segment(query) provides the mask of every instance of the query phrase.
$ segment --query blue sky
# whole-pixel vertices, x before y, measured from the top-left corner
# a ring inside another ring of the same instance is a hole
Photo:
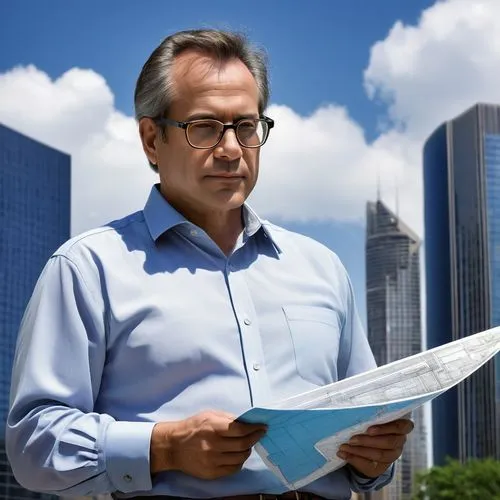
[[[386,40],[385,47],[397,56],[398,44],[388,36],[390,31],[399,20],[409,56],[412,57],[411,26],[419,27],[420,47],[429,45],[434,28],[419,25],[421,13],[435,3],[425,0],[351,0],[300,2],[283,1],[252,3],[222,1],[212,2],[191,1],[182,3],[153,0],[143,2],[126,0],[73,2],[54,0],[47,2],[18,0],[0,3],[0,74],[8,75],[17,66],[33,65],[54,80],[73,68],[89,69],[103,77],[113,95],[115,110],[131,117],[134,85],[142,64],[162,38],[175,30],[207,26],[242,30],[267,50],[270,61],[273,104],[282,106],[304,119],[318,110],[334,106],[336,111],[344,109],[346,116],[340,118],[368,151],[369,157],[372,145],[382,134],[379,124],[387,121],[389,111],[404,120],[415,114],[414,129],[429,131],[442,119],[449,118],[445,110],[422,126],[416,110],[402,98],[395,110],[389,110],[390,101],[385,98],[368,98],[364,85],[364,72],[369,66],[371,78],[380,88],[391,87],[404,96],[394,59],[380,52],[378,59],[371,60],[371,49],[377,42]],[[365,322],[364,271],[364,242],[362,206],[355,221],[347,215],[337,217],[333,207],[325,203],[324,209],[319,205],[316,215],[299,222],[297,213],[288,217],[285,209],[275,212],[274,221],[318,239],[337,252],[351,274],[362,316]],[[32,128],[32,122],[37,120],[37,107],[23,108],[21,92],[15,96],[19,104],[8,103],[4,93],[4,104],[0,94],[0,121],[32,134],[39,134],[41,140],[46,140],[43,124],[38,123],[39,129]],[[337,166],[331,182],[333,186],[343,184],[343,173],[351,166],[332,159]],[[306,171],[318,158],[304,148],[299,167]],[[365,198],[376,193],[375,175],[363,191]],[[377,164],[364,160],[366,171],[384,167],[382,159]],[[420,144],[416,139],[408,147],[418,159]],[[74,113],[74,129],[67,134],[78,134],[79,114]],[[329,161],[328,154],[321,150],[322,161],[327,172]],[[408,201],[406,211],[411,215],[418,208]],[[262,169],[275,169],[277,164],[263,162]],[[72,143],[69,138],[61,147],[68,150]],[[79,183],[73,190],[92,189],[91,184],[81,188]],[[435,20],[446,18],[435,9]],[[280,148],[289,148],[285,136]],[[336,139],[336,129],[332,129],[332,142]],[[475,90],[465,96],[473,100]],[[406,144],[407,137],[401,137],[400,144]],[[109,219],[101,212],[102,223]],[[358,196],[358,206],[365,201]],[[57,134],[53,140],[59,147]],[[387,78],[382,71],[388,67]],[[390,140],[385,135],[382,144]],[[276,108],[278,118],[282,109]],[[447,110],[455,107],[442,105]],[[354,177],[351,187],[358,182]],[[332,198],[339,195],[332,191]]]
[[[286,104],[301,114],[309,114],[322,104],[334,102],[346,105],[354,118],[364,125],[368,135],[372,135],[379,109],[367,100],[362,84],[362,73],[368,61],[369,49],[374,42],[384,38],[396,20],[414,24],[423,9],[435,3],[427,0],[404,2],[400,0],[345,0],[304,2],[286,1],[247,3],[222,0],[211,2],[196,1],[180,2],[151,0],[147,2],[110,0],[104,1],[69,2],[62,0],[44,2],[17,0],[13,2],[2,2],[0,9],[0,46],[9,48],[1,51],[0,72],[19,64],[33,64],[55,77],[74,66],[93,69],[104,76],[115,94],[117,107],[128,114],[132,114],[132,98],[136,77],[145,59],[162,38],[174,31],[204,26],[228,28],[245,31],[251,39],[264,46],[270,55],[273,102]]]

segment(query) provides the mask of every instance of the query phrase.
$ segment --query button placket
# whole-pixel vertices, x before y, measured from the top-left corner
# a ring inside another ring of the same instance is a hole
[[[246,367],[246,371],[253,404],[262,404],[266,402],[270,399],[270,389],[266,371],[263,364],[263,352],[261,338],[257,319],[252,298],[247,284],[243,275],[244,270],[236,272],[227,272],[227,282],[230,289],[234,311],[237,319],[240,326],[239,330],[242,344],[244,360]],[[231,269],[231,264],[227,263],[226,269]]]

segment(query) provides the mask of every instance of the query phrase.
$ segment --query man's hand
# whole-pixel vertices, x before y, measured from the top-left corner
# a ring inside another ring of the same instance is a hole
[[[371,478],[377,477],[386,471],[390,466],[394,462],[401,456],[407,436],[413,429],[414,425],[412,421],[407,419],[400,419],[389,423],[372,427],[367,430],[366,434],[357,435],[352,437],[349,442],[341,446],[337,455],[348,463],[364,476]]]
[[[167,422],[159,423],[154,426],[151,442],[151,473],[170,470],[177,470],[201,479],[215,479],[238,472],[249,457],[253,446],[259,441],[266,431],[266,427],[262,425],[236,422],[233,415],[219,411],[207,411],[184,420],[176,422]]]

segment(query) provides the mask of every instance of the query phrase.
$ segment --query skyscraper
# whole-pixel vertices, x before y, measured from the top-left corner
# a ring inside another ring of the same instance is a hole
[[[427,296],[427,337],[429,349],[500,324],[500,106],[478,104],[454,119],[439,126],[429,138],[424,147],[425,236]],[[493,457],[500,460],[500,359],[494,359],[458,386],[433,402],[433,451],[435,464],[443,464],[447,455],[464,460],[470,457]]]
[[[4,438],[9,396],[11,370],[18,328],[26,305],[38,277],[46,261],[62,242],[70,237],[70,157],[0,124],[0,284],[0,383],[0,499],[41,498],[38,494],[26,491],[15,482],[6,458]]]
[[[378,365],[382,365],[421,352],[422,348],[420,297],[420,238],[379,200],[367,203],[366,248],[366,281],[368,338]],[[389,500],[403,500],[412,498],[415,474],[426,468],[426,441],[423,408],[414,411],[415,428],[408,440],[398,466],[394,481],[381,492],[372,494],[370,498],[383,498]]]

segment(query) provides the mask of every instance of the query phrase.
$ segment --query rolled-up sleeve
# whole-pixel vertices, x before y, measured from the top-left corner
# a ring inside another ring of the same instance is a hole
[[[119,490],[125,492],[150,490],[152,486],[149,465],[149,447],[153,423],[117,422],[111,415],[95,413],[94,406],[100,387],[106,356],[106,317],[103,295],[87,276],[83,275],[75,263],[64,255],[55,255],[47,263],[38,281],[21,323],[13,366],[10,407],[6,429],[6,451],[15,476],[21,485],[30,490],[68,495],[92,495]]]

